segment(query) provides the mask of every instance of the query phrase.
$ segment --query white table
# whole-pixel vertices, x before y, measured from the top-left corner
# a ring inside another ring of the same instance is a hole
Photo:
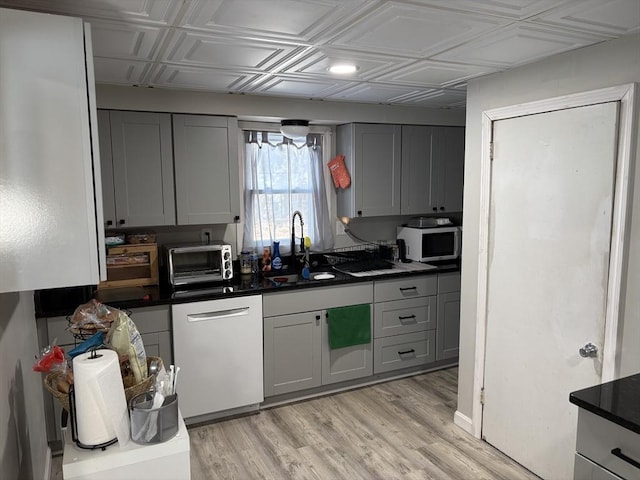
[[[138,480],[190,480],[190,449],[189,436],[181,414],[179,414],[179,430],[175,437],[163,443],[148,445],[140,445],[130,441],[125,448],[120,448],[119,444],[112,445],[103,450],[87,450],[78,448],[71,438],[71,430],[64,432],[63,475],[64,480],[107,480],[132,478]]]

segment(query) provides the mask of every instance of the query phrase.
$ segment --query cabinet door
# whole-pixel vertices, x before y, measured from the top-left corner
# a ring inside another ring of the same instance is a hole
[[[239,164],[237,149],[237,118],[194,115],[173,115],[173,125],[175,149],[175,162],[177,221],[179,225],[198,224],[232,223],[239,220],[240,213]]]
[[[361,212],[361,216],[371,216],[394,215],[400,214],[401,156],[401,126],[395,125],[357,124],[355,128],[355,136],[354,143],[356,168],[355,166],[356,213]]]
[[[437,204],[437,212],[462,212],[463,202],[464,153],[464,127],[433,127],[432,140],[432,153],[437,170],[436,181],[435,185],[437,189]]]
[[[107,229],[116,227],[116,213],[114,183],[113,172],[113,164],[111,142],[111,133],[110,116],[108,110],[98,110],[97,114],[100,156],[101,162],[102,195],[103,199],[104,227]]]
[[[424,214],[437,210],[437,200],[436,196],[438,192],[436,174],[432,152],[432,133],[433,127],[423,126],[402,126],[402,155],[401,214]]]
[[[437,307],[437,331],[436,354],[436,360],[439,360],[458,357],[459,353],[460,313],[460,292],[438,294]]]
[[[264,318],[264,387],[265,397],[286,393],[319,386],[321,382],[321,316],[321,312],[317,311],[270,317]]]
[[[0,161],[0,293],[94,284],[99,282],[96,213],[90,119],[90,91],[87,87],[87,68],[85,55],[92,55],[85,49],[82,19],[1,8],[0,13]],[[95,164],[96,172],[99,178],[99,164]]]
[[[170,115],[157,113],[110,111],[114,187],[117,221],[117,227],[175,225],[175,209],[171,123]]]
[[[322,384],[325,385],[343,381],[351,380],[372,375],[373,373],[373,334],[371,343],[335,349],[331,349],[329,345],[328,322],[325,312],[322,324]],[[372,318],[370,319],[371,325],[371,332],[373,332]]]

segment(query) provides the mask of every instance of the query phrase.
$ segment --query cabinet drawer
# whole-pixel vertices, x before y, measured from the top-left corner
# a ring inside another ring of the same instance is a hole
[[[435,330],[428,330],[421,332],[374,339],[374,374],[386,372],[404,368],[427,364],[435,360]]]
[[[625,480],[620,477],[612,473],[587,459],[576,452],[575,456],[574,471],[574,480]]]
[[[445,273],[438,273],[438,283],[437,290],[439,294],[444,293],[459,292],[461,279],[460,272],[449,272]]]
[[[432,296],[410,299],[376,303],[374,313],[374,336],[377,338],[395,335],[412,333],[432,329],[436,327],[436,297]]]
[[[424,296],[435,295],[437,292],[437,275],[432,275],[428,276],[414,277],[404,279],[381,281],[374,282],[374,302],[380,302],[391,301]]]
[[[621,453],[636,462],[640,462],[640,435],[581,408],[580,407],[578,417],[577,444],[576,449],[578,453],[624,479],[640,478],[640,469],[612,453],[612,449],[620,449]]]

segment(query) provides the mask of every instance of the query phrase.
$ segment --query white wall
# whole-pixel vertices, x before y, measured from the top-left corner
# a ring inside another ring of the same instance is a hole
[[[495,108],[513,105],[573,93],[640,81],[640,34],[565,53],[530,65],[470,81],[468,86],[467,97],[464,204],[463,221],[464,225],[461,296],[461,325],[458,406],[458,412],[472,418],[472,396],[475,348],[478,259],[478,240],[480,184],[481,134],[482,112]],[[633,199],[629,204],[633,210],[630,217],[630,247],[626,277],[626,290],[623,294],[621,376],[640,372],[640,298],[637,294],[640,289],[640,168],[636,168],[631,184]],[[640,158],[639,145],[635,145],[632,163]],[[639,124],[636,111],[636,138]],[[638,186],[633,193],[633,183]]]
[[[42,374],[31,371],[38,349],[34,308],[33,292],[0,294],[0,433],[0,477],[4,479],[44,479],[49,477],[50,455],[46,435],[43,403]]]

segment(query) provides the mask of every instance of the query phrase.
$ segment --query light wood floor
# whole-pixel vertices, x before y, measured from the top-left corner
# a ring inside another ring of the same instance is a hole
[[[223,421],[190,429],[192,480],[236,479],[241,480],[264,479],[350,479],[449,479],[454,480],[475,479],[495,479],[514,480],[539,478],[486,443],[472,437],[452,424],[457,398],[457,368],[452,368],[288,405],[263,410],[258,414]],[[54,460],[54,473],[58,472],[61,456]]]

